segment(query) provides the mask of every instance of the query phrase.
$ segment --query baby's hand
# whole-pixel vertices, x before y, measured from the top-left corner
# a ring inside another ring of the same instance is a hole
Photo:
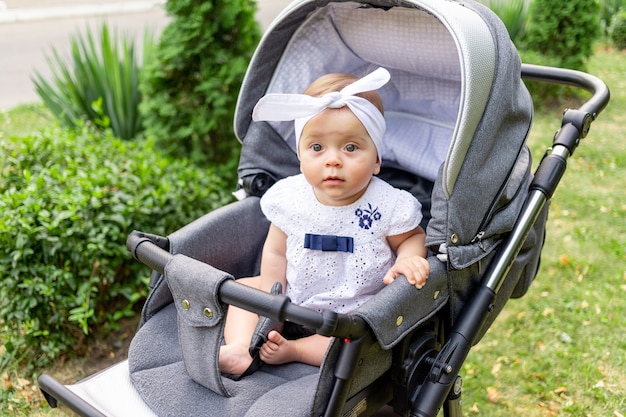
[[[410,257],[398,258],[393,266],[392,266],[383,279],[385,284],[389,284],[395,280],[398,276],[403,275],[407,278],[408,282],[416,286],[416,288],[421,289],[426,282],[430,271],[430,266],[428,261],[424,258],[420,256],[408,256]]]

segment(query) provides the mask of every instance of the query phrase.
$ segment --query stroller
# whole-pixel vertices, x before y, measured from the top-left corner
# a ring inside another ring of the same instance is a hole
[[[458,374],[472,346],[481,338],[509,299],[524,296],[538,270],[549,201],[565,170],[567,160],[610,99],[604,82],[583,72],[521,64],[503,24],[488,8],[470,1],[412,0],[382,0],[358,1],[298,0],[289,5],[268,28],[249,66],[238,101],[235,118],[236,133],[241,142],[239,201],[208,214],[166,237],[134,231],[126,244],[135,258],[152,268],[151,291],[143,309],[140,327],[131,344],[128,359],[75,384],[63,385],[47,374],[39,378],[40,388],[52,407],[59,401],[82,416],[226,415],[239,416],[368,416],[373,415],[436,416],[442,408],[445,416],[461,417],[462,378]],[[395,186],[412,192],[422,204],[431,272],[426,285],[419,291],[400,278],[350,314],[314,311],[293,304],[283,295],[266,293],[244,286],[232,278],[258,275],[261,250],[269,225],[260,210],[259,198],[276,180],[299,173],[292,122],[251,122],[251,110],[260,97],[271,92],[300,92],[322,73],[343,72],[362,75],[379,66],[389,69],[392,81],[381,89],[387,124],[380,177]],[[243,307],[273,321],[292,321],[333,337],[321,368],[295,363],[278,366],[263,365],[257,372],[236,382],[221,376],[215,359],[222,340],[224,316],[229,304]],[[567,110],[552,146],[533,176],[530,153],[525,143],[532,119],[532,101],[520,77],[567,84],[589,90],[593,96],[577,110]]]

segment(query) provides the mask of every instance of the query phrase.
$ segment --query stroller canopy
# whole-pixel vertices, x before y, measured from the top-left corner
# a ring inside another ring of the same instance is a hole
[[[453,191],[470,146],[475,137],[487,142],[497,140],[496,136],[477,129],[490,100],[500,101],[491,94],[496,76],[510,79],[498,96],[505,98],[518,95],[520,74],[519,59],[507,36],[498,29],[490,27],[484,16],[469,8],[460,8],[457,3],[432,1],[396,2],[397,8],[382,2],[364,4],[352,2],[331,3],[318,9],[320,1],[303,1],[294,3],[283,12],[268,29],[249,67],[238,102],[235,123],[236,132],[241,141],[255,140],[248,136],[251,120],[251,112],[258,99],[267,93],[301,92],[316,78],[326,73],[343,72],[361,76],[382,65],[392,73],[391,82],[380,90],[385,107],[388,130],[384,142],[383,159],[387,166],[394,166],[433,181],[437,178],[439,168],[443,163],[442,182],[444,194],[449,198]],[[284,141],[295,151],[293,122],[272,122],[272,126]],[[506,119],[507,108],[496,104],[497,113]],[[498,40],[506,47],[501,52]]]
[[[504,227],[498,222],[489,229],[493,216],[504,208],[519,190],[519,183],[511,183],[511,177],[523,177],[528,170],[530,156],[524,145],[532,120],[532,100],[521,80],[521,64],[519,56],[503,24],[490,10],[478,3],[431,0],[408,1],[335,2],[315,1],[296,1],[286,8],[268,29],[254,55],[244,80],[235,115],[235,131],[243,146],[239,169],[241,177],[262,171],[277,179],[299,173],[292,122],[252,122],[251,115],[254,105],[264,94],[301,92],[317,77],[330,72],[342,72],[361,76],[381,66],[391,71],[391,81],[379,91],[383,99],[387,126],[383,152],[383,168],[397,168],[435,183],[432,196],[431,218],[427,232],[427,243],[432,249],[444,244],[449,247],[451,265],[460,270],[486,254],[484,242],[464,250],[478,235],[488,237],[506,232],[520,208],[514,205]]]

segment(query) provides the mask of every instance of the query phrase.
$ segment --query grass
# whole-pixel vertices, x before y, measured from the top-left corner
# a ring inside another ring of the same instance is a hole
[[[536,280],[525,297],[510,302],[480,343],[474,348],[464,366],[464,415],[469,416],[602,416],[620,417],[626,414],[626,340],[624,336],[626,309],[626,146],[622,133],[626,117],[623,111],[626,106],[626,54],[600,48],[589,65],[589,72],[603,79],[611,88],[612,98],[609,106],[593,125],[590,133],[568,164],[568,169],[552,201],[546,242],[542,254],[542,265]],[[0,371],[0,409],[12,415],[65,416],[65,411],[52,410],[43,404],[35,383],[36,370],[17,369],[9,372]],[[18,107],[0,115],[0,135],[19,135],[48,126],[52,121],[48,112],[38,105]],[[62,359],[54,369],[45,370],[67,382],[75,381],[120,358],[124,352],[102,349],[90,362],[85,358]],[[536,117],[530,143],[536,162],[551,143],[551,138],[560,125],[560,110],[540,110]]]
[[[42,104],[37,103],[31,104],[24,104],[8,110],[0,110],[0,139],[4,138],[25,136],[31,133],[45,129],[56,123],[55,119],[51,112]]]

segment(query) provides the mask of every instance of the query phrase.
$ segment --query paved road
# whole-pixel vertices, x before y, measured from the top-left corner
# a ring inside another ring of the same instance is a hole
[[[30,78],[35,68],[46,77],[50,77],[50,70],[46,60],[46,55],[50,55],[53,47],[65,55],[69,54],[69,38],[80,31],[84,31],[86,27],[97,28],[98,24],[105,21],[121,33],[133,34],[136,39],[140,39],[144,30],[148,28],[158,34],[169,21],[161,7],[163,0],[5,0],[0,2],[0,110],[12,107],[19,104],[39,101]],[[257,16],[264,29],[289,2],[288,0],[257,0],[259,8]]]

